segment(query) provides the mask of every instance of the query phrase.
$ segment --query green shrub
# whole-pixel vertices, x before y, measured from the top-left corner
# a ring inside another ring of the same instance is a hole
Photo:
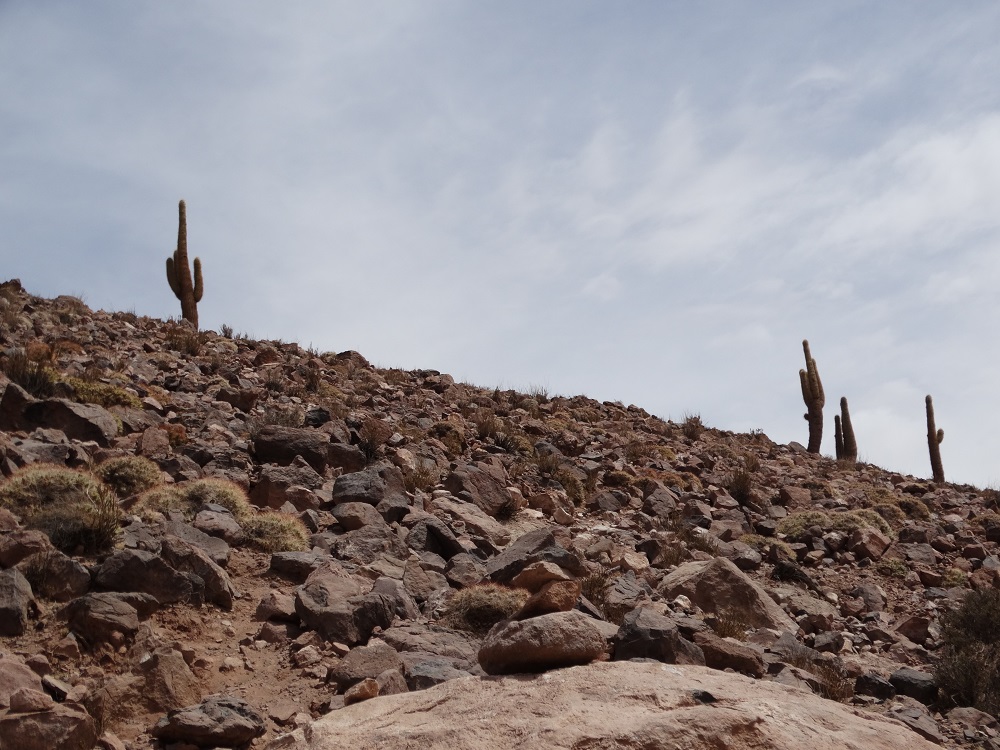
[[[523,605],[530,593],[523,589],[514,589],[493,583],[481,583],[460,590],[449,600],[441,623],[448,627],[481,634],[486,632],[494,625],[513,616]]]
[[[137,456],[123,456],[105,461],[96,468],[94,473],[106,484],[112,488],[119,497],[123,498],[146,491],[159,484],[162,480],[161,471],[155,463],[145,457]]]
[[[18,516],[26,527],[42,531],[48,535],[54,546],[67,553],[103,551],[112,547],[120,524],[120,510],[115,493],[91,474],[55,465],[42,464],[29,467],[17,473],[0,486],[0,507],[6,507]]]
[[[971,706],[994,715],[1000,714],[1000,590],[992,588],[972,591],[967,594],[958,608],[942,616],[942,646],[938,653],[935,675],[940,691],[948,702],[961,706]]]

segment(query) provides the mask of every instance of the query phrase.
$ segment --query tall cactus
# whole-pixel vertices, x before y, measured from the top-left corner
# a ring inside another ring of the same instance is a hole
[[[931,395],[927,395],[925,399],[928,432],[927,436],[933,477],[933,481],[937,483],[943,483],[945,480],[942,461],[940,451],[940,444],[944,438],[944,433],[943,429],[936,429],[932,399]]]
[[[850,416],[846,397],[842,397],[840,401],[841,415],[835,415],[835,432],[836,454],[837,459],[856,463],[858,454],[855,436]]]
[[[815,360],[811,356],[808,340],[803,340],[803,347],[806,363],[806,369],[800,369],[799,373],[803,398],[807,408],[807,412],[804,416],[809,425],[809,438],[807,450],[811,453],[819,453],[822,439],[823,423],[822,409],[825,404],[825,396]]]
[[[185,203],[182,199],[179,203],[179,222],[177,246],[172,257],[168,257],[166,261],[167,280],[172,290],[181,303],[182,317],[192,323],[197,330],[198,320],[197,304],[203,297],[203,282],[200,258],[194,258],[194,278],[192,283],[192,275],[189,267],[187,249],[186,212]]]

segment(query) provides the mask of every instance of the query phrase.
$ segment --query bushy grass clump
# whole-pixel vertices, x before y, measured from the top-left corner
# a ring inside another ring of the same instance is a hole
[[[296,516],[274,512],[263,512],[240,520],[240,524],[244,531],[247,544],[264,552],[272,553],[283,551],[306,551],[310,549],[308,531],[302,521]]]
[[[778,526],[778,532],[784,534],[793,542],[804,541],[808,538],[808,529],[817,526],[825,532],[836,531],[849,534],[861,527],[873,527],[887,535],[891,535],[891,528],[886,520],[872,509],[860,509],[843,512],[828,512],[816,510],[794,513],[781,520]]]
[[[245,491],[234,482],[219,478],[207,478],[173,485],[157,486],[141,495],[135,507],[137,513],[147,516],[151,513],[179,512],[189,519],[193,518],[201,507],[207,504],[214,504],[226,508],[240,524],[254,514]]]
[[[137,396],[123,388],[118,386],[97,381],[74,377],[65,378],[66,383],[71,386],[74,394],[73,400],[87,404],[95,404],[103,407],[122,406],[138,409],[142,408],[142,404]]]
[[[159,484],[162,480],[161,471],[155,463],[145,457],[137,456],[125,456],[110,459],[97,466],[94,473],[106,484],[112,488],[119,497],[125,498],[148,490]]]
[[[511,588],[493,583],[481,583],[460,590],[449,600],[445,614],[441,622],[448,627],[480,634],[487,632],[494,625],[513,616],[523,605],[529,596],[527,590]]]
[[[0,507],[5,507],[18,516],[26,527],[43,531],[47,534],[55,547],[67,553],[103,551],[110,548],[114,543],[120,524],[120,510],[117,497],[112,489],[91,474],[52,464],[36,464],[20,471],[0,485]]]

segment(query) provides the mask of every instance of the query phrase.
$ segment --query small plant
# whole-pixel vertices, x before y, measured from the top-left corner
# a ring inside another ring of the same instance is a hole
[[[298,406],[282,407],[269,404],[261,412],[253,415],[247,420],[247,424],[251,438],[255,439],[263,427],[270,425],[290,427],[302,427],[305,415],[304,409]]]
[[[747,469],[743,467],[738,467],[732,473],[727,484],[727,488],[731,496],[742,506],[749,504],[753,498],[752,492],[753,488],[753,478],[751,472]]]
[[[896,558],[883,558],[876,564],[875,568],[878,573],[887,577],[899,579],[904,579],[909,571],[909,568],[903,560]]]
[[[603,483],[607,486],[612,487],[629,488],[635,481],[634,477],[626,472],[613,470],[604,473],[603,478]]]
[[[414,471],[404,476],[404,487],[409,492],[423,491],[425,492],[436,486],[440,480],[440,476],[438,472],[425,466],[420,466]]]
[[[0,366],[8,378],[36,398],[48,398],[54,395],[57,378],[56,373],[51,368],[40,362],[32,361],[23,350],[16,350],[0,360]]]
[[[200,352],[205,339],[204,334],[175,323],[167,326],[165,334],[165,344],[168,349],[191,356],[197,356]]]
[[[777,530],[793,542],[806,541],[809,537],[808,530],[815,526],[821,528],[823,532],[838,531],[847,534],[865,526],[870,526],[887,535],[892,533],[891,528],[884,518],[871,509],[860,509],[852,511],[827,513],[823,511],[805,511],[791,514],[780,521]]]
[[[441,623],[448,627],[480,634],[486,633],[494,625],[513,616],[524,604],[530,594],[526,590],[510,588],[494,583],[480,583],[460,590],[449,600]]]
[[[124,498],[150,489],[162,481],[161,472],[158,466],[147,458],[139,456],[124,456],[110,459],[97,466],[94,472],[103,482],[114,490],[119,497]]]
[[[232,339],[234,338],[234,329],[230,326],[226,324],[222,324],[220,327],[220,335],[225,338]]]
[[[118,405],[138,409],[142,408],[141,402],[137,396],[121,387],[97,381],[87,380],[82,378],[71,377],[64,380],[73,390],[73,400],[81,403],[90,404],[95,404],[105,407]]]
[[[699,438],[704,428],[704,425],[699,414],[685,413],[681,427],[682,435],[692,441]]]
[[[495,414],[491,409],[479,409],[473,416],[472,420],[476,427],[478,436],[480,440],[494,439],[503,432],[503,423]]]
[[[296,516],[273,512],[264,512],[243,518],[240,523],[245,535],[247,544],[263,552],[272,553],[282,551],[306,551],[310,549],[308,532],[302,521]]]
[[[714,632],[721,637],[731,637],[741,641],[747,640],[747,632],[752,627],[740,611],[733,609],[729,609],[717,614],[707,619]]]
[[[390,425],[383,421],[375,418],[368,418],[364,422],[358,434],[358,446],[368,463],[372,463],[383,455],[384,447],[394,432]]]
[[[945,699],[953,705],[970,706],[994,715],[1000,714],[1000,589],[990,588],[967,592],[960,606],[942,616],[942,643],[935,670],[937,684]]]
[[[842,397],[840,401],[841,415],[835,415],[835,447],[837,460],[849,463],[857,463],[858,453],[857,445],[846,397]]]
[[[501,523],[505,523],[514,519],[520,509],[519,505],[513,497],[508,497],[497,509],[494,514],[494,518]]]
[[[965,588],[968,584],[968,574],[961,570],[953,567],[948,570],[944,575],[942,582],[942,587],[953,588]]]
[[[172,256],[166,259],[166,274],[171,289],[181,303],[182,317],[193,325],[197,331],[198,325],[197,303],[201,301],[203,294],[203,285],[202,268],[200,258],[195,257],[193,280],[188,261],[186,221],[186,205],[182,199],[178,206],[179,216],[177,246]]]

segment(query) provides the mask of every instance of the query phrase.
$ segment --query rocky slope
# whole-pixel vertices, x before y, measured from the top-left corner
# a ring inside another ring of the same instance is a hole
[[[375,368],[356,352],[318,353],[294,344],[195,331],[182,323],[90,310],[76,298],[39,299],[12,280],[0,289],[0,451],[0,729],[0,747],[366,747],[366,727],[394,725],[376,745],[403,746],[414,715],[426,716],[424,746],[621,747],[660,746],[743,746],[895,747],[894,743],[1000,748],[996,717],[948,703],[933,677],[942,615],[971,590],[998,586],[1000,526],[995,493],[904,476],[865,464],[843,464],[767,438],[658,419],[633,405],[475,387],[438,372]],[[610,720],[577,721],[579,684],[588,684],[613,717],[650,715],[642,730]],[[456,743],[454,732],[475,715],[483,742]],[[37,479],[53,466],[83,471],[80,479]],[[637,697],[614,703],[633,687]]]

